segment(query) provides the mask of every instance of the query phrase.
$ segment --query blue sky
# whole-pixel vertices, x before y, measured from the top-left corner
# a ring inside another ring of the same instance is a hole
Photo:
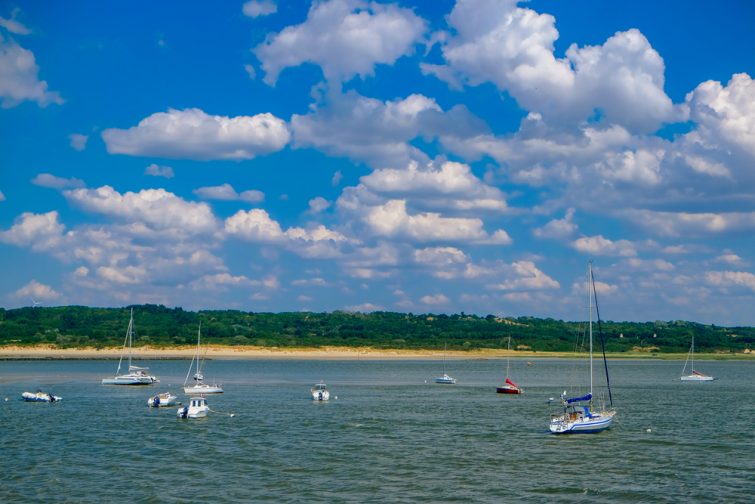
[[[467,313],[583,319],[586,261],[593,260],[603,317],[613,320],[688,320],[725,325],[755,325],[755,82],[755,7],[749,2],[453,1],[388,3],[339,0],[309,2],[3,2],[0,12],[0,301],[6,308],[33,304],[115,306],[136,303],[258,311],[338,310]]]

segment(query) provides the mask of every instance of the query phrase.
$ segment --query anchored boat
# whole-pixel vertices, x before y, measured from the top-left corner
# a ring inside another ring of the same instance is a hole
[[[102,379],[102,384],[107,385],[150,385],[160,381],[154,376],[149,374],[147,367],[132,366],[133,325],[133,309],[132,307],[129,322],[123,348],[116,372],[113,378],[106,378]],[[120,374],[123,358],[126,352],[128,356],[128,372],[124,374]]]
[[[584,433],[595,433],[609,428],[616,414],[613,408],[607,362],[603,342],[595,285],[591,261],[588,267],[588,277],[587,281],[589,313],[589,357],[590,391],[587,395],[568,398],[565,390],[560,396],[563,411],[559,414],[551,415],[549,428],[552,433],[557,434]],[[593,300],[594,300],[603,351],[603,359],[606,377],[606,382],[610,403],[610,408],[600,407],[594,402],[593,389],[593,331],[592,314]]]

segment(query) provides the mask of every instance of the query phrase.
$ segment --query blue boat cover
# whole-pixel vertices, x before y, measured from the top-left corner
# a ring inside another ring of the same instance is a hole
[[[588,401],[592,399],[592,394],[588,394],[582,397],[570,398],[566,399],[567,404],[571,404],[571,403],[583,401]]]

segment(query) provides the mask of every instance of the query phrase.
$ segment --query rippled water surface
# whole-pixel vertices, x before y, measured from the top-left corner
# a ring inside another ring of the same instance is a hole
[[[116,364],[111,361],[0,361],[0,452],[3,462],[0,502],[524,502],[751,502],[755,484],[755,445],[753,431],[755,412],[755,362],[699,362],[699,368],[720,378],[710,383],[680,383],[681,361],[612,361],[611,376],[618,416],[611,429],[596,435],[554,436],[547,432],[550,397],[558,397],[574,361],[542,359],[526,367],[523,361],[512,361],[512,377],[526,389],[524,396],[505,396],[494,393],[506,363],[495,360],[449,360],[448,373],[460,380],[456,386],[435,385],[431,380],[442,371],[437,361],[211,361],[207,374],[223,383],[227,393],[207,398],[214,413],[202,420],[177,420],[174,408],[149,409],[145,399],[161,390],[179,394],[189,361],[155,361],[147,363],[162,382],[153,388],[100,386],[100,378],[113,374]],[[19,394],[41,388],[64,397],[59,404],[23,403]],[[336,399],[318,405],[309,399],[309,386],[324,378]]]

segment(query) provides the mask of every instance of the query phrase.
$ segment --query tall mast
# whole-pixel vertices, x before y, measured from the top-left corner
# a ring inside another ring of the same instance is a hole
[[[132,366],[132,342],[133,320],[133,308],[131,308],[130,315],[130,319],[128,329],[128,335],[129,357],[129,371]]]
[[[691,349],[690,354],[691,352],[691,364],[692,374],[694,374],[694,333],[692,337]]]
[[[510,348],[510,342],[511,338],[509,334],[508,340],[507,351],[507,364],[506,373],[506,377],[507,379],[509,374]]]
[[[592,277],[592,263],[591,260],[588,264],[588,279],[587,283],[588,289],[589,321],[589,351],[590,373],[590,393],[592,396],[593,390],[593,348],[592,325],[592,293],[590,287],[591,286],[590,281]]]

